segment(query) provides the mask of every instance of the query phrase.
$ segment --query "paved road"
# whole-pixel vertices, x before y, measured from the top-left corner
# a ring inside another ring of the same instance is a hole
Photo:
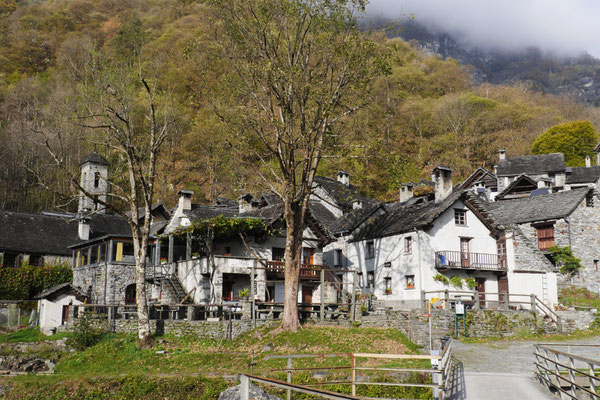
[[[464,344],[453,340],[453,357],[459,361],[452,378],[457,389],[450,398],[454,400],[506,400],[510,399],[527,400],[554,400],[557,399],[534,378],[534,366],[533,345],[538,342],[528,341],[505,341],[480,344]],[[560,343],[585,344],[600,344],[600,337],[591,338],[562,342]]]

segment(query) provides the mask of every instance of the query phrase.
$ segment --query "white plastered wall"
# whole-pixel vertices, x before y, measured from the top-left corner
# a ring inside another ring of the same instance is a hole
[[[63,294],[52,300],[42,299],[38,301],[39,326],[42,333],[49,336],[52,332],[52,329],[62,325],[62,321],[63,305],[78,305],[83,303],[76,299],[74,295],[67,294]]]

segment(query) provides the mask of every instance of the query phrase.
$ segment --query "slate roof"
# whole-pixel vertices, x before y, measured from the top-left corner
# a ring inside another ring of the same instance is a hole
[[[530,155],[514,157],[508,157],[503,160],[499,160],[496,172],[497,176],[510,176],[522,174],[536,175],[543,174],[550,172],[554,172],[565,171],[565,165],[563,153],[550,153],[552,154],[534,155]]]
[[[78,236],[78,220],[75,214],[55,214],[49,213],[33,214],[4,211],[0,211],[0,250],[8,251],[50,255],[70,255],[71,251],[68,247],[82,242]],[[120,216],[104,214],[93,214],[90,220],[90,239],[112,234],[117,235],[130,235],[130,228],[126,221]]]
[[[467,192],[456,191],[450,194],[448,197],[438,204],[431,202],[423,204],[408,206],[404,203],[393,203],[383,205],[384,214],[370,219],[367,223],[354,238],[353,240],[365,240],[389,236],[425,227],[433,222],[436,218],[453,204]]]
[[[496,199],[501,201],[505,197],[512,194],[526,194],[528,189],[534,190],[538,188],[537,183],[534,179],[530,177],[525,174],[521,174],[513,180],[504,190],[497,194]],[[519,187],[519,185],[522,190],[525,185],[525,189],[518,192],[517,190]],[[529,188],[526,187],[529,186]]]
[[[600,179],[600,166],[593,166],[589,167],[575,167],[571,169],[571,174],[567,173],[566,182],[568,184],[594,183]]]
[[[201,205],[193,204],[191,211],[185,211],[185,214],[191,219],[201,220],[205,220],[210,219],[222,215],[225,217],[232,217],[237,216],[238,212],[238,208],[237,204],[233,207],[226,205],[222,206],[218,205]]]
[[[586,197],[592,189],[585,188],[571,190],[532,197],[509,200],[504,200],[490,203],[486,206],[490,209],[490,214],[497,220],[504,224],[518,224],[530,222],[559,219],[566,217],[574,211]]]
[[[495,175],[483,167],[479,167],[462,183],[458,186],[462,189],[468,189],[474,184],[479,182],[483,182],[489,186],[496,187],[497,179]]]
[[[106,159],[95,151],[94,151],[85,158],[83,162],[82,161],[80,165],[82,165],[88,163],[92,163],[100,165],[106,165],[106,166],[110,165]]]
[[[377,200],[366,197],[357,192],[355,188],[351,185],[348,186],[337,181],[337,180],[330,178],[317,176],[314,180],[315,183],[320,186],[330,195],[332,199],[344,209],[352,209],[352,204],[357,201],[363,203],[363,207],[366,204],[373,204],[377,202]]]
[[[51,297],[58,294],[71,291],[75,294],[78,299],[82,300],[86,297],[78,288],[73,286],[70,282],[66,282],[52,287],[43,291],[33,298],[36,299],[42,299],[46,298]]]
[[[334,234],[340,234],[345,232],[349,232],[355,229],[372,215],[379,209],[383,207],[383,204],[373,204],[371,205],[363,206],[363,208],[353,210],[342,217],[337,219],[330,225],[329,230]]]
[[[315,201],[309,201],[309,212],[314,221],[319,224],[322,229],[326,229],[329,233],[333,234],[332,226],[336,223],[338,219],[326,206],[319,202]]]

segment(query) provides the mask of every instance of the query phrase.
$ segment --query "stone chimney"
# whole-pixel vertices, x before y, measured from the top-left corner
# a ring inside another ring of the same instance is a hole
[[[400,191],[399,202],[403,202],[407,201],[414,196],[414,184],[410,183],[402,183],[401,186]]]
[[[435,204],[439,203],[449,196],[452,192],[453,188],[452,179],[452,172],[449,168],[441,166],[436,166],[432,172],[432,180],[435,185]]]
[[[84,215],[80,215],[79,217],[78,230],[78,235],[80,240],[85,241],[89,240],[90,236],[90,227],[89,223],[90,219],[89,217]]]
[[[505,160],[506,158],[506,151],[505,149],[501,149],[498,151],[499,155],[499,160]]]
[[[585,158],[585,166],[587,167],[591,167],[591,160],[590,156],[586,155]]]
[[[537,186],[539,189],[544,188],[551,187],[552,183],[552,180],[548,178],[540,178],[537,182]]]
[[[252,211],[255,208],[252,203],[253,203],[253,196],[250,194],[246,194],[244,195],[239,197],[238,200],[238,204],[239,214],[244,213]]]
[[[184,190],[180,190],[178,193],[179,199],[178,206],[178,210],[183,211],[190,211],[192,208],[192,196],[194,195],[194,191]]]
[[[352,202],[353,210],[360,209],[364,208],[363,207],[363,205],[362,201],[358,200],[356,200]]]
[[[347,186],[351,185],[350,184],[350,174],[344,171],[339,171],[337,175],[337,181]]]

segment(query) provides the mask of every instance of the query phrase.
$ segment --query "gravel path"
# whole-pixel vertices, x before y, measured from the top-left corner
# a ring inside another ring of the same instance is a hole
[[[453,357],[458,361],[453,378],[456,390],[450,395],[450,400],[504,400],[508,399],[531,400],[553,400],[557,399],[549,391],[536,381],[534,374],[534,344],[539,341],[502,341],[478,344],[466,344],[453,340]],[[563,344],[600,344],[600,337],[593,337],[589,338],[559,342]],[[568,352],[568,348],[563,349]]]

